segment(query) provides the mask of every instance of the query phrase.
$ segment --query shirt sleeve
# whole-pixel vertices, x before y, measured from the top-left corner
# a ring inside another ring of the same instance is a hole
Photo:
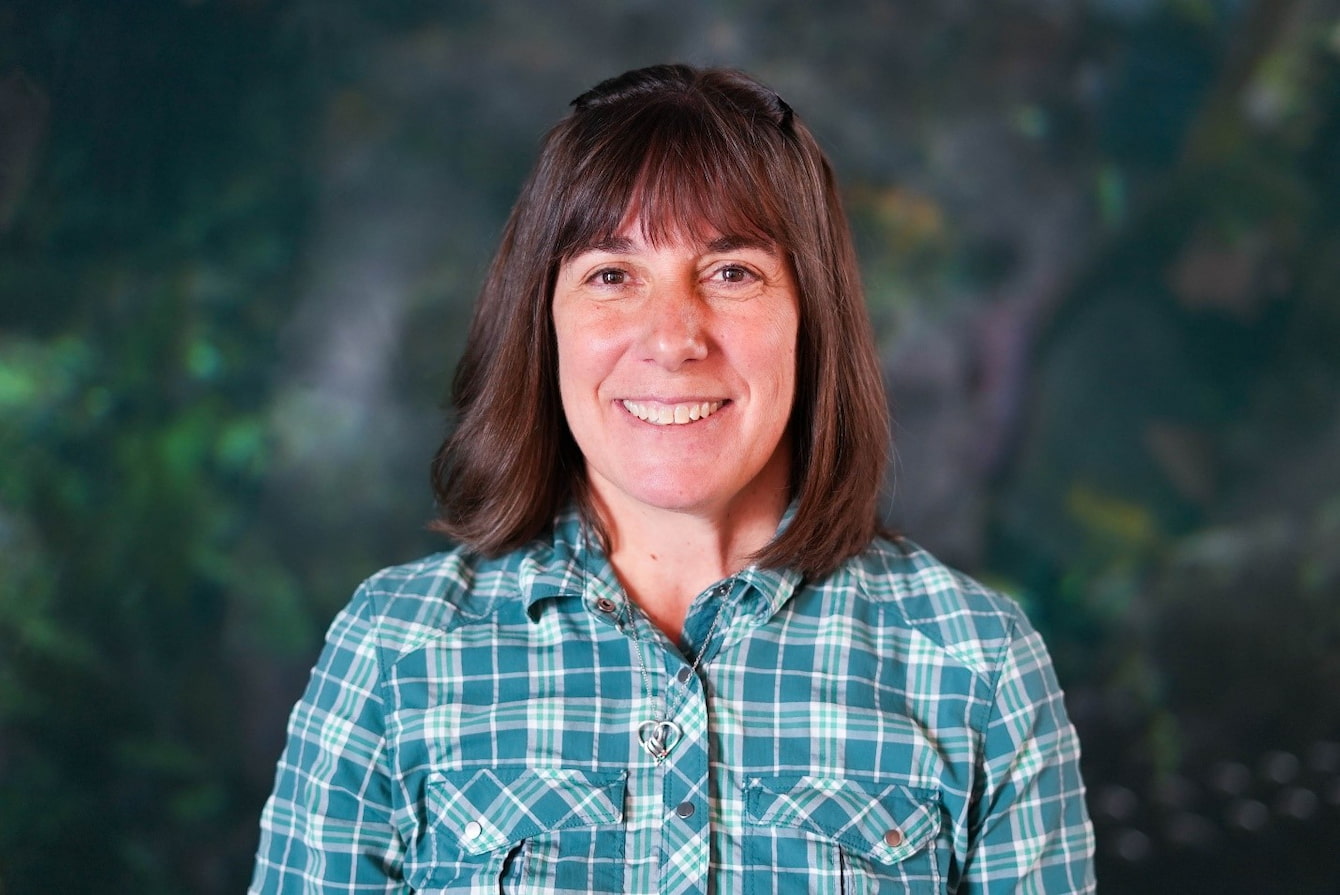
[[[1011,640],[996,682],[994,697],[985,728],[982,783],[972,811],[969,849],[959,892],[977,895],[1004,893],[1092,893],[1096,887],[1093,866],[1094,840],[1079,769],[1080,750],[1077,735],[1067,716],[1060,687],[1040,635],[1022,622]]]
[[[365,585],[333,622],[306,690],[290,715],[287,744],[277,766],[275,788],[262,813],[260,841],[250,891],[254,895],[337,893],[409,893],[402,877],[403,845],[391,818],[391,782],[386,745],[380,674],[370,602]]]

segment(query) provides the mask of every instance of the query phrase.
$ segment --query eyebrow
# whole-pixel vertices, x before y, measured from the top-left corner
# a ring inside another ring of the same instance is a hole
[[[634,252],[634,242],[628,238],[615,235],[611,235],[596,240],[577,249],[574,256],[590,252],[605,252],[615,254],[630,254]]]
[[[759,250],[771,255],[776,255],[776,246],[772,241],[748,236],[722,236],[708,242],[706,247],[710,252],[719,253],[725,253],[747,249]]]

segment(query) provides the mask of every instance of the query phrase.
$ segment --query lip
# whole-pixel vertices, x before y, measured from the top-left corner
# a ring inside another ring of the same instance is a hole
[[[624,395],[614,399],[616,403],[629,402],[673,406],[679,404],[702,403],[718,403],[724,405],[730,403],[730,399],[721,396],[703,395],[663,396],[653,395]]]

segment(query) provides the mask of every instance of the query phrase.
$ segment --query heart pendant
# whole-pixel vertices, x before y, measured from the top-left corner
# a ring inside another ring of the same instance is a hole
[[[644,721],[638,728],[638,738],[644,750],[658,763],[666,757],[682,736],[682,729],[673,721]]]

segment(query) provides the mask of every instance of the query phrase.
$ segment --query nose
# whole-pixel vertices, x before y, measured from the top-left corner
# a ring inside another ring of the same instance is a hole
[[[708,345],[704,305],[692,284],[668,283],[654,288],[647,306],[644,343],[647,358],[672,371],[691,361],[703,359],[707,355]]]

